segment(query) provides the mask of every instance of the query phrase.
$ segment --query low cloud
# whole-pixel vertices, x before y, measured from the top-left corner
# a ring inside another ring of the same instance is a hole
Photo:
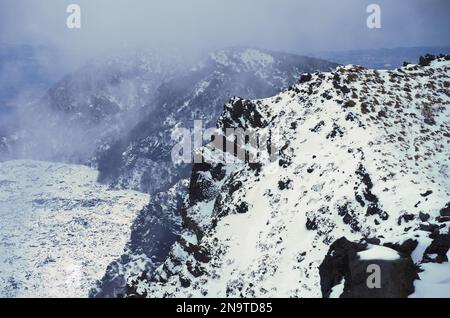
[[[327,0],[306,1],[290,0],[166,0],[162,1],[122,0],[75,0],[65,1],[0,0],[0,17],[3,41],[51,45],[63,52],[69,62],[104,54],[121,49],[144,48],[207,49],[227,46],[244,45],[282,51],[303,52],[407,46],[448,45],[450,2],[446,0],[422,0],[384,1],[348,0],[337,1]],[[66,28],[66,7],[72,3],[80,4],[82,11],[82,28],[77,31]],[[372,30],[366,27],[367,5],[377,2],[382,8],[382,29]]]

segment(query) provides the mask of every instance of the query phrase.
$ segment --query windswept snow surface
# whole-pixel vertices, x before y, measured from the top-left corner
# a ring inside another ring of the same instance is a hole
[[[415,292],[409,297],[414,298],[425,298],[429,297],[434,298],[450,298],[450,263],[446,262],[441,264],[431,263],[424,264],[420,267],[425,271],[419,274],[420,279],[415,281]]]
[[[398,252],[392,249],[383,246],[379,246],[371,245],[368,250],[363,251],[358,253],[359,256],[361,260],[382,260],[393,261],[401,258],[400,257],[398,253]]]
[[[148,203],[148,195],[131,191],[111,191],[106,186],[96,183],[97,171],[84,166],[32,161],[10,161],[0,163],[0,297],[87,297],[96,280],[101,278],[110,262],[120,256],[130,235],[130,226],[138,211]]]

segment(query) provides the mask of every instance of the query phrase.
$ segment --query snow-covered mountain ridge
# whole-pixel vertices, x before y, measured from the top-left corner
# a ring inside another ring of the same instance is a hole
[[[129,281],[128,296],[251,297],[334,297],[339,296],[398,297],[430,295],[449,296],[450,196],[449,170],[450,148],[450,58],[425,56],[418,65],[410,65],[391,71],[372,70],[353,65],[337,68],[334,72],[304,74],[299,83],[274,97],[254,101],[235,98],[227,105],[218,123],[219,127],[273,129],[282,132],[277,143],[280,147],[279,161],[265,165],[209,163],[195,164],[192,173],[188,205],[182,210],[183,224],[182,236],[174,245],[167,260],[153,272],[147,272],[140,278]],[[364,269],[372,262],[381,266],[382,288],[373,290],[365,286]],[[206,146],[203,152],[210,157],[220,150]]]

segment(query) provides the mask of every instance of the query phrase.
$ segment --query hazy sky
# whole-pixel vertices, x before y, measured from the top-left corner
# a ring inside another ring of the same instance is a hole
[[[73,56],[88,57],[121,48],[133,47],[152,48],[170,47],[181,48],[214,48],[241,45],[284,51],[303,53],[327,50],[340,50],[408,46],[450,45],[450,0],[387,0],[383,1],[369,0],[315,0],[311,1],[295,0],[68,0],[0,0],[0,43],[24,43],[50,46],[69,53]],[[80,4],[82,11],[82,27],[79,31],[66,28],[66,7],[72,3]],[[371,2],[381,5],[382,29],[368,29],[366,25],[366,8]]]

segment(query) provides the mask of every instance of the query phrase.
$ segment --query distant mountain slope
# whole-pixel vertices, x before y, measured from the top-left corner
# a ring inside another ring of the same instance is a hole
[[[99,147],[122,134],[126,134],[136,123],[144,110],[154,106],[154,94],[160,85],[183,68],[176,58],[168,55],[164,57],[157,53],[137,53],[117,56],[100,61],[93,61],[76,72],[66,76],[52,87],[48,91],[43,97],[29,104],[19,105],[16,111],[18,119],[18,128],[10,132],[9,141],[14,146],[9,158],[28,158],[64,162],[87,163]]]
[[[337,64],[317,59],[282,53],[277,53],[245,48],[237,48],[214,52],[186,72],[163,83],[157,90],[154,105],[136,127],[125,137],[119,136],[116,142],[97,154],[101,181],[111,183],[120,188],[131,188],[151,193],[166,189],[180,179],[189,176],[190,166],[174,167],[171,157],[171,151],[176,141],[171,140],[171,134],[176,127],[193,128],[193,120],[202,120],[205,129],[213,127],[227,100],[234,96],[244,96],[248,98],[261,98],[270,96],[296,82],[300,73],[329,70],[335,68]]]
[[[89,291],[102,276],[108,264],[120,255],[131,231],[130,227],[139,210],[148,203],[148,195],[127,190],[113,191],[102,185],[96,183],[97,171],[83,166],[31,161],[9,161],[0,164],[0,297],[87,297]]]
[[[411,47],[399,48],[363,50],[341,51],[324,52],[312,55],[345,65],[350,64],[354,64],[376,69],[394,69],[402,66],[404,62],[412,63],[418,60],[420,56],[428,54],[450,54],[450,46],[445,47]]]
[[[450,134],[450,56],[436,58],[427,56],[420,59],[420,65],[411,65],[392,71],[377,71],[351,65],[329,72],[304,75],[298,84],[274,97],[254,101],[235,98],[228,103],[218,123],[218,127],[251,127],[260,131],[279,132],[274,139],[280,150],[279,161],[259,165],[245,163],[225,164],[218,159],[223,152],[209,145],[202,149],[207,162],[194,165],[187,206],[182,210],[183,222],[182,234],[172,248],[166,261],[153,271],[147,271],[128,280],[128,296],[169,297],[396,297],[437,295],[450,297],[448,266],[450,242],[450,186],[449,182]],[[381,288],[372,289],[366,284],[367,270],[372,263],[380,267]]]

